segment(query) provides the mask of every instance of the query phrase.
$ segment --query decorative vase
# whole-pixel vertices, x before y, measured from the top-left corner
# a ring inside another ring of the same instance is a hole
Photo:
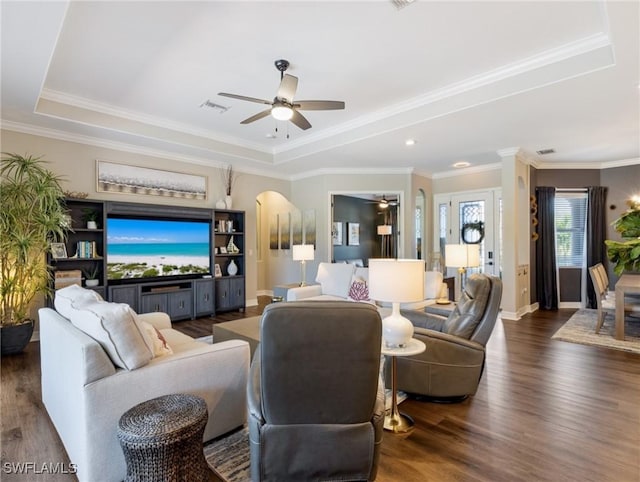
[[[231,260],[227,268],[228,275],[232,276],[236,275],[238,271],[238,267],[237,266],[233,260]]]
[[[97,223],[94,221],[88,221],[87,224],[87,229],[97,229]]]
[[[97,279],[87,279],[85,282],[86,287],[95,287],[99,285],[99,280]]]
[[[2,326],[0,331],[1,335],[1,356],[7,355],[18,354],[23,351],[31,339],[34,328],[34,320],[28,320],[23,323],[15,325],[10,325]]]
[[[239,250],[237,246],[235,245],[233,236],[232,235],[227,246],[227,252],[231,254],[234,254],[239,253]]]
[[[232,203],[233,205],[232,199],[233,198],[229,195],[228,194],[225,198],[225,204],[227,209],[232,209]]]
[[[225,209],[226,207],[225,201],[221,199],[219,199],[216,203],[215,205],[216,209]]]

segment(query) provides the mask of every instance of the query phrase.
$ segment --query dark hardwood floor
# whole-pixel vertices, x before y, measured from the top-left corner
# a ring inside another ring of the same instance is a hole
[[[572,315],[573,310],[561,310],[556,312],[537,312],[518,321],[499,321],[488,345],[487,366],[477,394],[460,404],[435,404],[409,398],[400,408],[415,418],[416,428],[408,437],[385,433],[377,481],[439,481],[591,481],[640,482],[640,355],[550,340],[551,335]],[[5,472],[6,463],[17,462],[68,462],[65,452],[40,400],[39,344],[32,342],[23,355],[2,358],[1,376],[2,442],[2,480],[32,480],[65,481],[76,480],[72,475],[55,476],[13,475]],[[194,336],[210,335],[211,323],[260,314],[262,305],[246,309],[246,313],[227,313],[216,318],[174,323],[177,329]]]

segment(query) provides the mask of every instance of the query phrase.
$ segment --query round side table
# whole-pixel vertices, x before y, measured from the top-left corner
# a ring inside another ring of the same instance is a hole
[[[412,338],[406,346],[401,348],[390,348],[385,346],[384,341],[382,346],[381,353],[391,358],[392,367],[391,371],[392,391],[392,402],[390,414],[385,415],[384,425],[384,429],[396,433],[406,433],[412,430],[414,425],[413,419],[409,416],[399,412],[397,401],[397,363],[396,358],[399,356],[410,356],[419,354],[426,350],[426,346],[422,341]]]
[[[126,482],[169,481],[208,481],[210,472],[203,453],[203,432],[208,419],[206,403],[201,397],[184,394],[172,394],[153,399],[136,405],[123,414],[119,421],[117,433],[125,458],[127,466]]]

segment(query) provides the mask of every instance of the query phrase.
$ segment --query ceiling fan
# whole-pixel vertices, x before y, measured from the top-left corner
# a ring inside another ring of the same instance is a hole
[[[241,124],[248,124],[263,118],[271,114],[275,119],[285,121],[289,120],[302,130],[306,130],[312,127],[308,120],[298,110],[339,110],[345,108],[345,103],[341,101],[315,100],[306,100],[294,101],[294,97],[296,92],[298,81],[297,77],[284,73],[290,65],[289,61],[281,59],[275,61],[275,65],[278,71],[280,71],[281,81],[277,94],[272,101],[228,93],[221,92],[217,95],[262,104],[270,105],[271,107],[248,118],[242,121]]]
[[[385,209],[390,206],[396,206],[399,204],[397,200],[398,199],[387,199],[385,195],[383,195],[381,199],[369,201],[369,203],[376,204],[378,204],[378,208]]]

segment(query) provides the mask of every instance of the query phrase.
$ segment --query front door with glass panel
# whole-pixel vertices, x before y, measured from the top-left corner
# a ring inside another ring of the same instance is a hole
[[[480,252],[480,265],[476,267],[470,267],[466,273],[482,272],[499,276],[501,271],[500,256],[501,222],[500,191],[488,191],[442,195],[436,195],[435,200],[435,217],[437,221],[435,246],[440,252],[442,261],[446,267],[446,260],[444,250],[445,244],[478,244]],[[454,277],[457,273],[457,269],[448,269],[447,274]]]

